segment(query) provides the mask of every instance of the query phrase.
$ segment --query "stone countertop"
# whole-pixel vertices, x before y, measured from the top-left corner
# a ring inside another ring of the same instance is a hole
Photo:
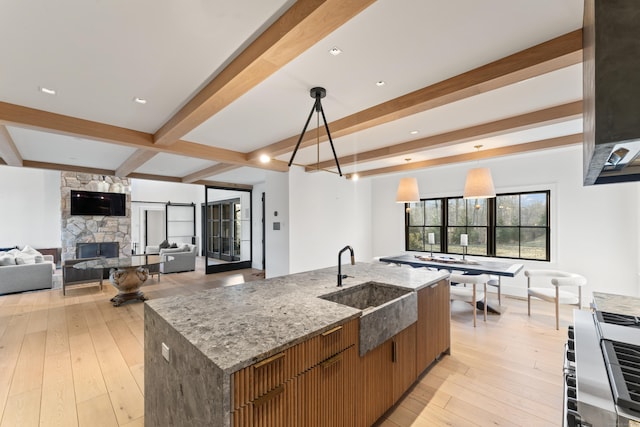
[[[593,299],[596,310],[606,312],[631,315],[636,316],[640,316],[640,298],[625,295],[621,295],[598,292],[593,292]]]
[[[175,296],[144,302],[228,375],[263,358],[268,357],[346,321],[360,317],[362,310],[324,300],[317,297],[337,291],[337,266],[334,267],[208,290],[185,296]],[[343,289],[367,282],[377,282],[415,291],[448,277],[448,273],[380,264],[357,263],[356,265],[342,265],[342,273],[351,276],[343,280]]]

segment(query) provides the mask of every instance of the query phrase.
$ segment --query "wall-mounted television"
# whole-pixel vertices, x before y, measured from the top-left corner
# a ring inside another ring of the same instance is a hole
[[[70,211],[71,215],[98,216],[96,215],[107,216],[126,216],[126,194],[122,193],[112,193],[84,191],[71,190],[71,196]]]

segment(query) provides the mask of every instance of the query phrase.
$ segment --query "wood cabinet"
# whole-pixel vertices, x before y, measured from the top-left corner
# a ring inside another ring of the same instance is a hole
[[[417,377],[416,370],[416,334],[417,326],[415,322],[392,338],[393,386],[393,403],[396,403],[404,393],[415,381]]]
[[[324,332],[290,348],[233,374],[232,427],[318,427],[322,426],[351,427],[367,427],[372,425],[403,396],[420,375],[440,354],[450,349],[450,318],[449,285],[445,279],[436,284],[418,291],[418,321],[361,357],[358,352],[358,319]]]
[[[295,411],[296,426],[322,427],[320,426],[355,427],[357,412],[355,406],[358,388],[358,357],[356,345],[351,347],[324,361],[301,375],[297,379],[297,403]]]
[[[416,381],[416,324],[414,323],[379,346],[365,354],[360,360],[362,380],[360,389],[361,396],[359,400],[359,412],[363,417],[355,425],[362,426],[370,426],[384,414],[404,393]]]
[[[358,401],[359,409],[358,411],[361,415],[358,425],[359,427],[370,426],[393,405],[393,384],[392,339],[389,339],[360,358],[361,376],[361,396]]]
[[[437,283],[429,287],[424,288],[418,291],[418,311],[416,349],[416,367],[417,375],[420,375],[442,352],[448,352],[450,347],[450,306],[449,285],[447,280],[442,280]]]
[[[233,374],[232,427],[256,427],[339,426],[353,426],[357,378],[357,352],[358,318],[345,324],[333,328],[279,353],[256,363]]]

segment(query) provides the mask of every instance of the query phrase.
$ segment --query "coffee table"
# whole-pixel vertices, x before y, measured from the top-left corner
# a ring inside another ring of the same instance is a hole
[[[130,257],[108,258],[100,258],[75,264],[74,268],[83,270],[90,269],[110,269],[109,279],[113,286],[118,290],[118,294],[111,299],[113,306],[118,306],[127,301],[143,301],[147,300],[140,288],[146,281],[149,275],[149,266],[159,264],[168,259],[161,259],[161,257],[156,255],[133,255]]]

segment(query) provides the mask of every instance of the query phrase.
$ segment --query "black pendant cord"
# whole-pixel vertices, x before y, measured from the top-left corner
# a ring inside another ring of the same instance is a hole
[[[321,102],[321,98],[326,95],[326,91],[322,88],[312,88],[310,94],[316,99],[301,133],[288,164],[289,168],[292,164],[308,126],[314,111],[321,113],[325,128],[335,161],[338,170],[339,176],[343,176],[341,170],[332,139]]]
[[[343,177],[342,176],[342,174],[338,159],[336,153],[332,139],[328,126],[324,112],[324,111],[321,105],[320,106],[320,112],[321,112],[325,127],[326,131],[330,144],[336,164],[338,170],[339,176]]]
[[[288,164],[289,168],[292,164],[294,159],[301,142],[305,133],[312,116],[316,106],[315,102],[313,106],[306,122],[301,133],[294,150],[291,158]],[[316,99],[316,103],[318,102]]]

